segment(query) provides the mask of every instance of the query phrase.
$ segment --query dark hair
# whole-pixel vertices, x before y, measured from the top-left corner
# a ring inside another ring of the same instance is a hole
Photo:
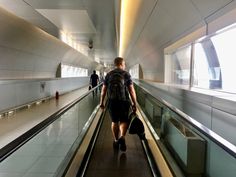
[[[124,59],[120,57],[116,57],[114,61],[114,65],[117,66],[121,65],[124,60]]]

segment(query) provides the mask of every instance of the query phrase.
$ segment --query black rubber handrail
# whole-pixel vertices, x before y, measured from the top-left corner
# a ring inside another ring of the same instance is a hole
[[[161,175],[157,165],[155,161],[151,150],[150,149],[147,139],[143,139],[145,140],[141,140],[142,146],[144,150],[147,157],[148,162],[150,166],[151,171],[153,175],[153,177],[161,177]]]
[[[39,133],[49,125],[56,120],[63,114],[67,111],[72,107],[83,99],[100,86],[103,84],[101,82],[100,84],[84,94],[77,99],[70,103],[65,106],[47,118],[43,121],[32,128],[14,140],[2,148],[0,150],[0,163],[18,149],[35,136]]]
[[[106,109],[102,114],[98,122],[92,137],[91,139],[88,147],[83,158],[81,165],[77,173],[76,177],[84,177],[86,173],[89,163],[91,159],[92,153],[95,147],[96,142],[98,138],[98,136],[102,126],[102,122],[103,123],[106,112]]]
[[[153,98],[157,100],[181,117],[191,125],[203,134],[212,141],[222,148],[228,153],[234,157],[235,159],[236,157],[236,146],[231,143],[220,136],[205,126],[198,122],[193,118],[189,116],[163,99],[157,96],[153,96],[153,94],[149,91],[140,85],[136,83],[134,84],[142,89],[149,95]]]

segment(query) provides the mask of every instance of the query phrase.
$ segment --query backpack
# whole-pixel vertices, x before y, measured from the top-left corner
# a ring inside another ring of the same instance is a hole
[[[110,74],[108,88],[108,98],[112,100],[119,100],[126,101],[128,97],[127,94],[128,93],[127,90],[125,83],[125,79],[124,76],[125,72],[119,71],[115,71]]]

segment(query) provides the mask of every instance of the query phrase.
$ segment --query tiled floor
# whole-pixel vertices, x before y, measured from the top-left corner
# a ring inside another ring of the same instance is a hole
[[[141,145],[141,143],[137,135],[131,135],[127,134],[126,137],[127,150],[125,153],[117,150],[113,150],[112,143],[113,140],[110,128],[111,121],[108,113],[107,113],[96,143],[90,163],[87,171],[85,176],[88,177],[151,177],[152,175],[149,165]]]

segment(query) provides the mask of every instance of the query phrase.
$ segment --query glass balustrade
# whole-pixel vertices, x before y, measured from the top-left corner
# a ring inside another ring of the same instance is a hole
[[[162,99],[152,96],[155,95],[152,90],[150,91],[145,89],[144,85],[135,84],[135,88],[138,102],[147,120],[152,126],[159,138],[156,140],[158,144],[162,144],[162,152],[167,151],[169,152],[174,160],[186,176],[199,176],[220,177],[225,176],[230,177],[234,177],[236,173],[236,147],[193,119]],[[174,162],[168,161],[170,165]]]
[[[76,149],[80,144],[87,129],[92,121],[92,114],[99,103],[100,93],[93,95],[92,90],[90,93],[74,105],[61,115],[53,122],[40,132],[9,156],[0,163],[0,176],[3,177],[51,177],[56,176],[62,169],[66,167],[68,161],[68,155],[71,159],[73,153],[75,153]]]

